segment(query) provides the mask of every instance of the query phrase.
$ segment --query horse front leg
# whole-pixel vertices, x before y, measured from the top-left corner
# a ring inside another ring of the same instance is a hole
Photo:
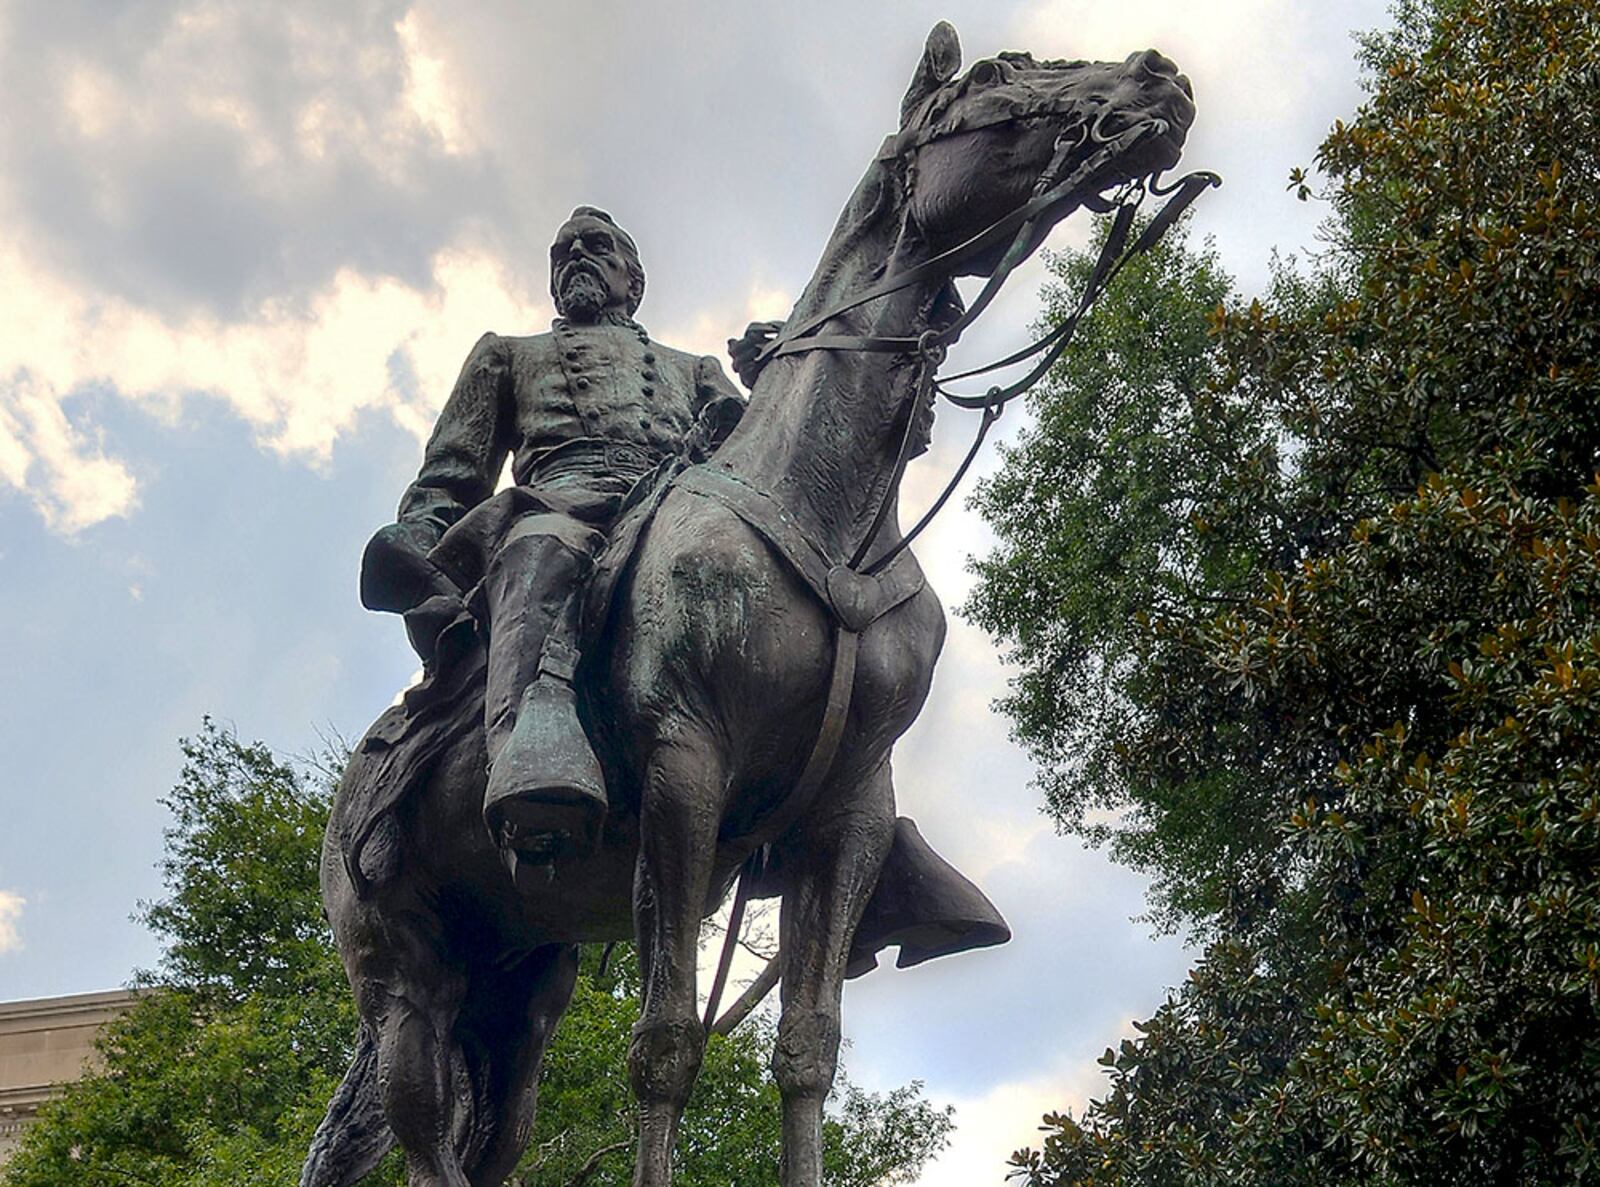
[[[782,1098],[783,1120],[782,1187],[822,1187],[822,1106],[835,1077],[840,1036],[840,1009],[844,976],[853,936],[891,845],[894,826],[893,790],[887,759],[863,783],[847,782],[831,788],[785,851],[784,865],[790,871],[785,884],[780,920],[782,962],[782,1007],[772,1067]]]
[[[679,1123],[704,1053],[705,1035],[697,1010],[696,969],[699,929],[711,881],[718,830],[726,795],[725,762],[710,740],[679,735],[653,753],[647,764],[640,813],[640,848],[634,888],[634,915],[643,982],[641,1017],[634,1028],[629,1059],[631,1079],[641,1114],[633,1187],[667,1187],[671,1177],[671,1156]]]

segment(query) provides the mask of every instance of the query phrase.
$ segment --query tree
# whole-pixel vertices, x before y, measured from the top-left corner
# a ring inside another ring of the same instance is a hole
[[[161,867],[168,895],[140,908],[140,917],[164,942],[161,967],[135,977],[145,993],[126,1017],[109,1025],[98,1042],[104,1070],[74,1083],[44,1111],[0,1176],[6,1187],[126,1187],[130,1182],[165,1187],[278,1187],[298,1181],[299,1162],[352,1053],[357,1019],[340,964],[320,914],[318,859],[334,778],[330,769],[303,771],[281,762],[260,744],[246,745],[208,719],[199,736],[182,744],[186,764],[167,805],[174,817]],[[537,1131],[513,1180],[520,1187],[615,1187],[629,1180],[632,1110],[625,1068],[628,1029],[638,1012],[637,973],[630,951],[600,970],[599,951],[586,952],[575,997],[546,1058]],[[682,1181],[690,1187],[775,1183],[781,1102],[765,1071],[774,1037],[771,1024],[759,1015],[727,1037],[714,1037],[682,1131]],[[907,1183],[948,1140],[952,1110],[931,1107],[916,1084],[885,1094],[866,1094],[845,1081],[827,1124],[829,1182],[845,1187]],[[374,1186],[404,1182],[399,1158],[391,1156],[367,1181]]]
[[[1047,807],[1063,827],[1111,844],[1115,855],[1155,876],[1158,912],[1166,923],[1204,918],[1241,879],[1236,864],[1273,842],[1271,815],[1257,811],[1266,770],[1236,761],[1250,750],[1250,720],[1221,720],[1208,732],[1205,707],[1188,695],[1208,674],[1175,668],[1185,654],[1161,645],[1164,632],[1241,600],[1264,568],[1290,554],[1277,422],[1247,383],[1225,384],[1224,363],[1207,322],[1233,291],[1212,250],[1189,250],[1182,222],[1149,253],[1133,259],[1081,327],[1073,350],[1031,398],[1035,420],[1002,455],[998,475],[980,486],[972,502],[997,532],[998,548],[975,565],[978,579],[965,613],[1005,642],[1018,674],[1002,706],[1037,762]],[[1046,323],[1071,314],[1090,279],[1111,223],[1104,220],[1088,250],[1051,257],[1054,282],[1044,291]],[[1186,761],[1161,762],[1163,746],[1182,740]]]
[[[1213,407],[1245,417],[1267,450],[1222,457],[1200,485],[1221,491],[1175,534],[1160,563],[1198,577],[1145,612],[1114,616],[1084,662],[1108,669],[1118,737],[1090,735],[1103,767],[1052,771],[1051,803],[1069,826],[1095,805],[1124,811],[1102,834],[1156,873],[1168,919],[1190,924],[1211,943],[1191,978],[1132,1040],[1105,1054],[1111,1090],[1079,1116],[1047,1117],[1044,1143],[1012,1163],[1026,1184],[1567,1183],[1594,1179],[1600,1104],[1600,721],[1600,412],[1593,361],[1600,345],[1600,177],[1592,93],[1600,72],[1600,12],[1555,0],[1437,0],[1399,6],[1395,31],[1365,41],[1371,96],[1351,122],[1336,124],[1317,157],[1331,184],[1330,252],[1309,281],[1284,273],[1262,300],[1224,300],[1201,338],[1154,361],[1164,382],[1178,357],[1203,375],[1202,395],[1157,448],[1177,457],[1212,433]],[[1017,646],[1026,680],[1050,653],[1033,642],[1059,630],[1047,599],[1037,623],[991,573],[1028,585],[1022,552],[993,559],[974,606]],[[1020,722],[1046,741],[1070,739],[1072,700],[1060,695]],[[1092,376],[1080,359],[1049,396],[1085,399]],[[1061,536],[1040,548],[1072,575],[1080,563]],[[1220,535],[1232,565],[1194,568]],[[1169,264],[1193,312],[1200,288]],[[1135,501],[1160,488],[1136,473]],[[1085,451],[1121,444],[1104,432]]]

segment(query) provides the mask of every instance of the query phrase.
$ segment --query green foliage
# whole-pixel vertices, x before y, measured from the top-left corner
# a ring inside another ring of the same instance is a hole
[[[208,719],[200,736],[183,744],[186,765],[166,804],[174,817],[161,867],[168,898],[141,908],[141,917],[165,942],[162,968],[136,978],[147,994],[127,1016],[107,1026],[98,1043],[105,1071],[80,1080],[44,1112],[2,1174],[8,1187],[123,1187],[127,1184],[291,1184],[323,1108],[351,1056],[356,1014],[319,913],[317,856],[328,808],[328,791],[277,760],[264,747],[243,745]]]
[[[626,1187],[631,1181],[633,1104],[624,1073],[630,1029],[638,1014],[636,963],[629,954],[603,983],[583,976],[546,1059],[536,1131],[518,1174],[510,1181],[518,1187],[562,1187],[580,1181],[592,1187]],[[775,1026],[758,1013],[728,1037],[712,1036],[679,1136],[679,1163],[675,1181],[687,1187],[778,1187],[782,1101],[766,1070],[775,1038]],[[830,1187],[884,1187],[913,1181],[926,1160],[946,1145],[953,1126],[952,1109],[930,1106],[916,1082],[885,1094],[867,1094],[841,1077],[837,1100],[824,1122],[824,1176]],[[593,1163],[591,1177],[579,1179],[580,1172]]]
[[[1455,731],[1394,725],[1371,736],[1334,769],[1331,797],[1308,796],[1284,821],[1283,850],[1305,869],[1297,900],[1310,925],[1215,942],[1183,991],[1108,1060],[1112,1090],[1081,1119],[1053,1118],[1045,1146],[1018,1158],[1031,1183],[1577,1183],[1595,1175],[1594,1131],[1600,1117],[1600,614],[1600,482],[1574,499],[1541,500],[1517,492],[1504,473],[1487,468],[1476,482],[1436,477],[1380,520],[1360,524],[1350,544],[1259,605],[1251,630],[1281,630],[1276,678],[1296,681],[1373,629],[1361,609],[1387,604],[1397,572],[1418,568],[1477,587],[1481,616],[1440,622],[1418,642],[1413,662],[1433,670],[1434,697]]]
[[[73,1084],[44,1111],[0,1176],[5,1187],[127,1187],[283,1187],[296,1182],[308,1143],[353,1052],[355,1009],[319,908],[318,859],[333,781],[326,774],[308,776],[207,721],[199,737],[184,743],[185,766],[167,805],[174,818],[161,867],[168,895],[140,912],[165,945],[160,969],[137,978],[146,994],[125,1017],[107,1027],[98,1043],[103,1070]],[[623,953],[602,976],[595,955],[587,952],[576,993],[547,1054],[536,1133],[512,1182],[520,1187],[622,1187],[631,1179],[632,1105],[625,1068],[629,1030],[638,1013],[637,972],[631,954]],[[713,1038],[682,1132],[680,1181],[690,1187],[775,1184],[781,1122],[778,1096],[765,1071],[774,1039],[771,1025],[758,1016],[727,1038]],[[870,1187],[907,1182],[948,1142],[952,1110],[931,1107],[916,1084],[882,1095],[864,1094],[841,1078],[840,1097],[827,1122],[827,1181],[839,1187]],[[392,1155],[367,1181],[368,1187],[404,1182],[400,1158]]]
[[[1011,645],[1007,657],[1020,670],[1003,707],[1038,762],[1047,805],[1063,826],[1113,844],[1115,854],[1156,876],[1165,920],[1203,917],[1240,878],[1238,862],[1273,843],[1271,815],[1259,809],[1272,790],[1262,763],[1240,766],[1254,723],[1233,714],[1214,717],[1190,695],[1208,671],[1178,671],[1160,633],[1241,600],[1262,569],[1293,555],[1279,433],[1268,407],[1245,382],[1230,383],[1209,326],[1233,287],[1211,250],[1189,251],[1181,223],[1153,251],[1130,262],[1082,326],[1074,349],[1031,398],[1036,420],[1003,454],[1002,468],[973,498],[1000,539],[994,554],[976,563],[978,581],[965,612]],[[1110,223],[1103,220],[1087,252],[1067,252],[1049,260],[1056,281],[1046,289],[1046,322],[1071,312],[1093,269]],[[1278,286],[1289,301],[1294,281],[1285,275]]]
[[[176,787],[163,803],[174,819],[165,833],[166,851],[159,865],[169,897],[155,904],[141,904],[140,919],[165,942],[162,968],[142,979],[179,986],[237,1001],[252,996],[281,999],[311,989],[319,993],[344,989],[344,976],[336,953],[331,950],[322,916],[318,871],[321,841],[329,809],[331,779],[309,780],[258,743],[245,746],[207,719],[201,737],[181,743],[185,761]]]
[[[1122,351],[1151,351],[1141,391],[1118,389],[1099,356],[1070,361],[1040,411],[1040,428],[985,498],[1050,457],[1057,402],[1090,430],[1064,453],[1131,476],[1034,531],[1025,549],[1005,516],[973,608],[1016,648],[1020,733],[1051,766],[1045,790],[1062,823],[1102,837],[1156,875],[1160,908],[1211,940],[1200,967],[1136,1038],[1107,1053],[1108,1094],[1078,1117],[1047,1117],[1044,1143],[1012,1160],[1026,1185],[1573,1183],[1596,1180],[1600,1085],[1600,411],[1593,360],[1600,355],[1600,177],[1593,96],[1600,73],[1600,10],[1553,0],[1438,0],[1400,6],[1396,30],[1365,42],[1371,96],[1351,122],[1336,124],[1317,157],[1330,182],[1332,251],[1309,282],[1284,274],[1261,300],[1222,300],[1203,339],[1192,328],[1216,286],[1201,283],[1208,257],[1179,246],[1150,265],[1187,328],[1166,338],[1137,329],[1138,291],[1117,294],[1104,326]],[[1127,566],[1081,542],[1133,509],[1172,535]],[[1142,401],[1173,416],[1154,446],[1118,424],[1089,423],[1098,384],[1111,380],[1113,404]],[[1196,444],[1215,437],[1216,408],[1275,453],[1204,454]],[[1166,492],[1182,488],[1220,493],[1183,524]],[[1141,450],[1190,469],[1178,478],[1132,467]],[[1047,643],[1076,633],[1083,656],[1062,661]],[[1160,568],[1194,574],[1185,587],[1166,582]],[[1215,534],[1231,564],[1207,563]],[[1199,373],[1201,397],[1172,400]],[[1096,579],[1109,602],[1082,608]]]

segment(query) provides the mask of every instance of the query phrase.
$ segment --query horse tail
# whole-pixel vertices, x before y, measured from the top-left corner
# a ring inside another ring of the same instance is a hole
[[[379,1086],[377,1044],[371,1028],[364,1021],[360,1027],[355,1057],[330,1102],[326,1114],[312,1140],[300,1179],[300,1187],[348,1187],[370,1173],[396,1143],[383,1111]]]

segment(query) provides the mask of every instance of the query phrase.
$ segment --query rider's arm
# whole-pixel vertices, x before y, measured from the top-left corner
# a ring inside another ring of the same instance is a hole
[[[780,321],[751,322],[740,339],[728,339],[728,352],[735,371],[742,383],[748,388],[753,388],[763,366],[759,361],[761,353],[783,330],[784,322]]]
[[[509,362],[504,341],[490,332],[481,338],[469,355],[427,445],[418,476],[401,498],[396,522],[379,530],[368,545],[362,561],[361,598],[368,608],[404,611],[449,585],[425,557],[448,528],[492,493],[509,447],[510,419],[507,408]]]
[[[696,360],[694,408],[696,419],[694,438],[700,450],[708,453],[722,442],[737,424],[747,404],[747,398],[727,376],[718,359],[713,356],[703,356]]]

